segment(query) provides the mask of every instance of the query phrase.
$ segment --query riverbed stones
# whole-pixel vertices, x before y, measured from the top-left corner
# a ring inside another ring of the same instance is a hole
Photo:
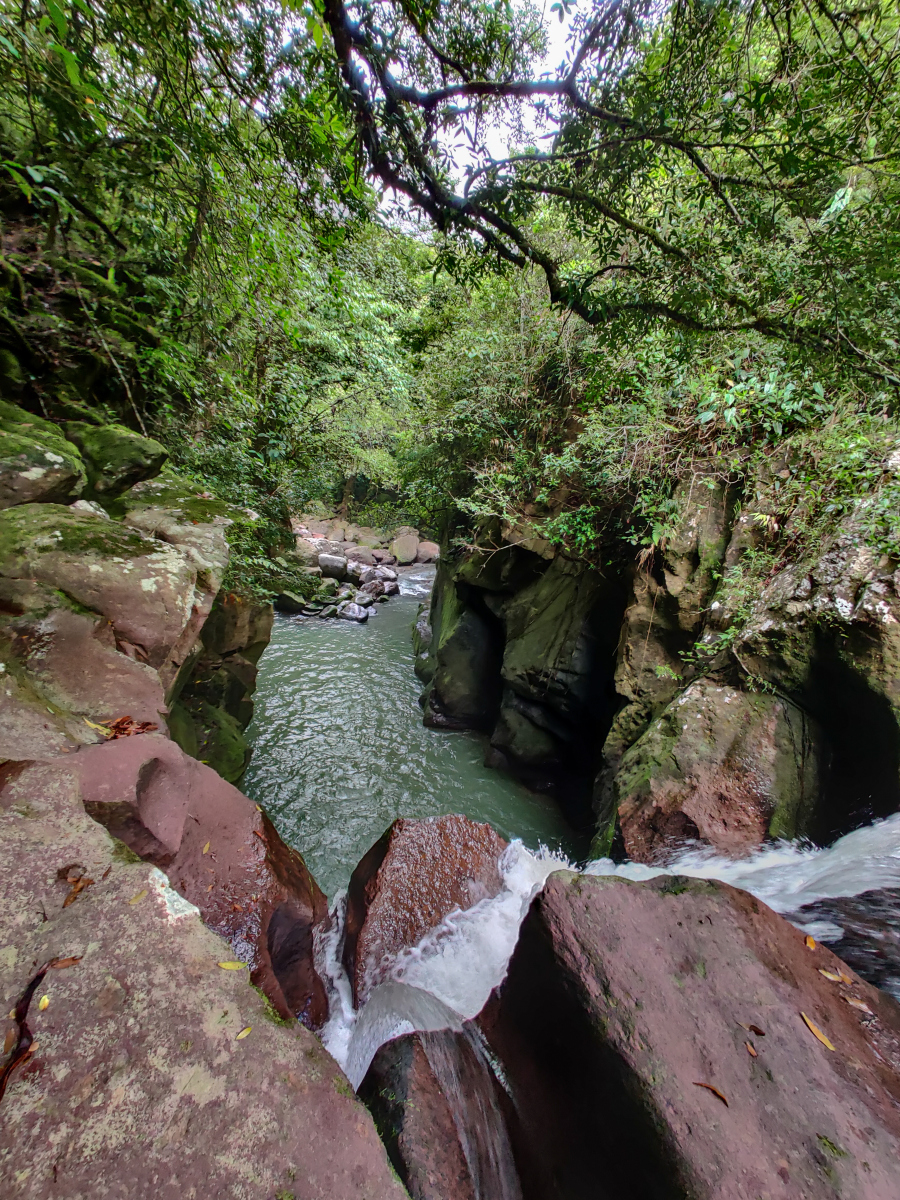
[[[390,551],[400,566],[409,565],[416,561],[416,556],[418,548],[418,537],[414,534],[404,534],[395,538],[390,545]]]
[[[58,427],[14,405],[0,401],[0,509],[19,504],[38,502],[65,503],[80,496],[86,483],[86,468],[78,449],[64,438]]]
[[[414,947],[453,910],[469,908],[481,900],[498,894],[502,887],[499,859],[507,843],[488,825],[456,814],[419,820],[398,819],[358,863],[349,883],[342,957],[353,987],[354,1003],[361,1004],[377,983],[386,978],[393,958],[402,950]]]
[[[249,983],[247,970],[224,970],[218,964],[236,959],[234,947],[203,925],[198,914],[151,864],[141,862],[84,813],[69,762],[21,768],[0,792],[0,985],[5,1014],[14,1007],[50,959],[69,960],[71,965],[45,971],[26,1006],[32,1053],[8,1077],[0,1136],[0,1192],[6,1200],[77,1200],[128,1195],[132,1200],[184,1200],[189,1196],[241,1200],[293,1195],[328,1200],[402,1200],[404,1193],[391,1171],[370,1119],[341,1072],[312,1033],[295,1023],[284,1027]]]
[[[440,548],[437,543],[425,540],[418,543],[415,561],[423,564],[436,562],[440,556]]]
[[[342,619],[360,623],[364,623],[368,620],[369,612],[367,608],[352,601],[343,601],[337,608],[337,616]]]
[[[609,813],[617,810],[628,856],[645,863],[675,851],[685,841],[696,841],[727,854],[748,852],[768,837],[794,838],[804,833],[817,797],[818,781],[825,754],[819,724],[786,699],[769,694],[753,694],[701,679],[682,693],[623,755],[606,803]]]
[[[328,553],[320,553],[318,557],[318,564],[321,569],[323,576],[333,578],[340,580],[346,576],[347,570],[347,559],[341,555]]]
[[[598,1164],[602,1164],[605,1196],[690,1196],[700,1200],[747,1200],[761,1196],[893,1200],[897,1192],[896,1162],[900,1146],[900,1010],[894,1000],[859,980],[825,947],[807,948],[802,934],[756,899],[724,884],[666,876],[639,883],[562,872],[552,875],[529,911],[505,981],[481,1019],[545,1176],[543,1194],[573,1199],[596,1193]]]
[[[362,590],[357,591],[354,597],[354,604],[364,608],[369,608],[374,602],[375,597],[369,590]]]
[[[308,601],[302,596],[289,591],[285,591],[277,594],[273,601],[275,610],[281,612],[292,614],[302,613],[308,605]]]

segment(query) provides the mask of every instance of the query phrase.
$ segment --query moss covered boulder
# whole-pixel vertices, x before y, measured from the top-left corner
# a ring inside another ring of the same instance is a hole
[[[69,422],[65,426],[66,437],[79,449],[87,469],[86,498],[102,501],[117,497],[138,483],[158,475],[169,454],[162,445],[154,440],[135,433],[121,425],[112,424],[98,426],[85,422]]]
[[[58,427],[12,404],[0,401],[0,509],[31,502],[64,502],[77,499],[83,491],[87,476],[84,462],[77,448],[63,436]]]

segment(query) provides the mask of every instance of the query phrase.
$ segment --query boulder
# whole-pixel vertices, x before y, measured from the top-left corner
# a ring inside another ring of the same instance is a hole
[[[199,909],[205,923],[232,944],[233,957],[247,963],[254,983],[261,988],[284,1017],[296,1017],[316,1029],[327,1016],[327,999],[313,962],[313,929],[327,920],[327,903],[298,852],[289,849],[257,806],[207,766],[192,759],[176,745],[157,734],[144,734],[91,747],[72,757],[71,769],[78,780],[85,810],[138,855],[166,872],[173,887]]]
[[[351,601],[338,606],[337,615],[342,619],[355,621],[359,623],[365,623],[368,619],[369,613],[368,609],[360,604]]]
[[[348,579],[358,583],[369,568],[366,564],[357,560],[348,560],[346,574]]]
[[[433,727],[489,730],[493,728],[499,706],[501,688],[500,669],[502,658],[502,631],[489,612],[476,610],[465,603],[450,574],[439,570],[431,605],[431,623],[434,633],[431,652],[434,658],[434,673],[425,701],[425,724]]]
[[[315,1193],[324,1200],[402,1200],[404,1192],[396,1181],[371,1121],[341,1072],[312,1033],[293,1023],[286,1028],[264,998],[247,984],[247,970],[224,970],[217,964],[235,959],[233,946],[203,925],[198,914],[154,866],[140,861],[83,812],[69,762],[21,768],[0,793],[0,987],[6,1013],[15,1007],[19,1020],[5,1024],[26,1056],[8,1075],[0,1134],[0,1193],[8,1200],[127,1196],[137,1200],[176,1200],[212,1195],[227,1200],[282,1195]]]
[[[274,608],[280,612],[294,614],[303,612],[308,602],[303,596],[289,591],[284,591],[275,596],[274,601]]]
[[[389,566],[381,564],[375,568],[375,578],[379,579],[386,583],[389,582],[397,582],[398,578],[397,572]]]
[[[326,553],[320,553],[318,557],[318,563],[324,577],[335,578],[339,580],[345,578],[347,571],[347,559],[342,556]]]
[[[358,590],[354,597],[354,604],[364,608],[368,608],[374,604],[374,597],[372,593],[367,590]]]
[[[375,547],[377,548],[373,548],[373,556],[378,564],[394,564],[396,561],[395,557],[386,549]]]
[[[323,538],[316,541],[316,544],[319,554],[327,554],[342,557],[346,557],[343,545],[341,542]]]
[[[400,594],[399,582],[389,579],[384,581],[384,595],[389,597],[390,596]]]
[[[600,1162],[605,1196],[691,1197],[695,1200],[748,1200],[763,1196],[889,1200],[897,1195],[896,1164],[900,1141],[900,1009],[891,998],[857,979],[827,948],[805,946],[803,935],[753,897],[723,884],[663,876],[643,884],[562,872],[552,875],[526,917],[505,981],[481,1019],[543,1174],[541,1194],[569,1199],[595,1195]]]
[[[86,465],[88,479],[84,495],[91,499],[108,500],[120,495],[138,483],[158,475],[168,457],[168,451],[157,441],[137,434],[123,426],[114,424],[97,426],[86,422],[70,422],[65,423],[66,438],[77,446]]]
[[[376,561],[371,549],[363,547],[355,546],[351,545],[346,551],[347,560],[354,561],[369,566],[374,566]]]
[[[330,618],[336,616],[338,612],[337,605],[332,604],[325,607],[319,614],[320,618]]]
[[[515,1116],[475,1037],[467,1032],[442,1031],[407,1034],[380,1047],[358,1092],[374,1118],[395,1169],[414,1200],[520,1200],[523,1194],[506,1119]]]
[[[438,561],[440,554],[440,548],[437,543],[429,541],[420,541],[417,548],[415,561],[419,563],[430,563]]]
[[[0,401],[0,510],[15,505],[36,502],[64,503],[79,496],[87,482],[85,464],[77,448],[65,439],[58,427],[14,405]]]
[[[827,757],[818,723],[784,698],[770,694],[753,694],[700,679],[683,692],[624,754],[613,781],[605,820],[617,810],[628,856],[649,863],[687,839],[700,842],[724,853],[742,853],[757,846],[767,837],[795,838],[805,833],[817,795],[819,776]]]
[[[374,598],[385,594],[385,582],[375,579],[363,584],[361,589],[361,593],[369,595]]]
[[[418,548],[418,538],[413,534],[405,534],[394,538],[390,545],[391,554],[399,565],[409,565],[415,561]]]
[[[498,861],[507,843],[490,827],[457,814],[418,820],[398,819],[366,854],[353,872],[348,889],[342,957],[352,985],[355,1004],[363,1002],[373,987],[385,976],[385,963],[406,948],[414,947],[452,911],[469,907],[500,892],[503,884]]]
[[[295,554],[297,558],[304,567],[314,567],[318,566],[318,556],[321,551],[319,545],[308,539],[297,536],[295,544]]]

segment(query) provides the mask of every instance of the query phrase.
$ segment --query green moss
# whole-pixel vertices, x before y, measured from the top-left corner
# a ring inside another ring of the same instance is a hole
[[[346,1078],[342,1076],[333,1076],[333,1084],[336,1091],[341,1095],[352,1098],[355,1094],[351,1086]]]
[[[140,856],[135,853],[123,842],[116,838],[112,838],[113,846],[112,853],[112,857],[115,862],[126,864],[137,864],[143,861]]]
[[[0,561],[17,554],[22,555],[55,551],[76,555],[93,554],[103,557],[134,557],[151,553],[154,546],[137,532],[93,514],[73,512],[67,505],[31,503],[16,506],[0,513]]]
[[[293,1018],[285,1018],[277,1011],[269,999],[261,989],[254,984],[249,985],[257,992],[263,1005],[265,1019],[277,1026],[286,1027],[291,1027],[297,1023]]]
[[[841,1148],[827,1137],[821,1134],[817,1134],[816,1137],[823,1150],[834,1158],[840,1158],[847,1157],[847,1152]]]
[[[109,499],[158,474],[169,454],[160,443],[135,433],[124,426],[113,424],[98,426],[85,422],[76,421],[65,424],[66,435],[80,450],[87,466],[88,486],[85,495],[101,499]]]

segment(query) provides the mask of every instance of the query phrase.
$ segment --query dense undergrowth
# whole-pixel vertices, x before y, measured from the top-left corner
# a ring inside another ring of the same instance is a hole
[[[519,128],[527,173],[494,178],[474,224],[449,193],[485,152],[481,122],[516,126],[502,82],[533,66],[545,43],[532,10],[499,5],[394,8],[398,36],[383,61],[404,62],[420,88],[498,78],[464,109],[440,109],[428,133],[443,156],[438,179],[387,107],[373,106],[365,124],[332,41],[355,12],[366,30],[366,7],[251,5],[236,15],[213,4],[169,0],[111,5],[49,0],[0,7],[0,215],[0,374],[3,396],[54,419],[120,420],[163,441],[183,475],[259,516],[236,530],[231,585],[277,587],[291,512],[324,504],[370,524],[414,523],[464,541],[486,520],[538,534],[598,564],[663,548],[678,519],[674,488],[699,463],[732,484],[759,531],[758,544],[733,580],[736,591],[814,547],[861,496],[872,495],[865,535],[882,554],[900,556],[900,496],[884,465],[900,433],[896,414],[899,262],[897,20],[888,5],[837,17],[824,5],[793,25],[786,0],[767,24],[755,6],[676,6],[635,41],[635,24],[591,34],[590,13],[573,18],[568,72],[591,62],[592,106],[535,110],[556,140]],[[733,290],[763,281],[768,315],[725,321],[721,313],[742,307]],[[495,212],[509,244],[535,248],[517,265],[480,227]],[[468,157],[454,163],[449,130],[469,137]],[[430,184],[433,203],[415,195],[406,167]],[[730,70],[734,92],[703,99],[702,87],[720,86]],[[397,222],[390,198],[404,194],[412,204]],[[705,102],[712,144],[699,157]],[[727,176],[736,154],[754,178]],[[372,190],[390,168],[395,192]],[[632,49],[602,57],[617,36]],[[641,303],[620,300],[625,279]],[[545,259],[566,285],[555,293]],[[706,317],[682,320],[676,303]],[[791,43],[776,53],[786,18]],[[418,224],[417,204],[437,227]],[[690,83],[692,100],[671,98]]]

